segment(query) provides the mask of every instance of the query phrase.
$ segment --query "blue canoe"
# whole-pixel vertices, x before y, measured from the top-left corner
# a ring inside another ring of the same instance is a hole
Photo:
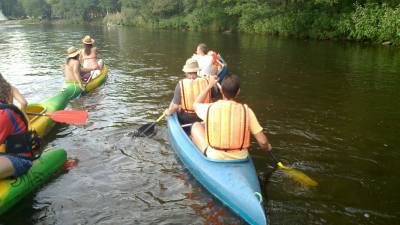
[[[183,163],[190,172],[206,189],[234,212],[241,217],[248,223],[254,225],[263,225],[267,224],[265,213],[262,203],[262,199],[259,182],[256,173],[254,165],[251,159],[232,161],[221,161],[209,160],[201,153],[182,129],[178,121],[176,113],[167,118],[168,124],[168,134],[170,143]]]

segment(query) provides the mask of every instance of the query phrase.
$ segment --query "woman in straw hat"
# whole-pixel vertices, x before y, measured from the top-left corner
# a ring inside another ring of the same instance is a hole
[[[84,47],[81,51],[80,59],[82,63],[83,68],[83,72],[89,72],[93,70],[101,70],[102,66],[102,64],[97,63],[97,48],[92,45],[96,42],[93,38],[88,35],[87,35],[81,40],[84,45]]]
[[[202,91],[206,88],[208,84],[208,80],[205,78],[201,78],[197,76],[199,70],[199,66],[197,60],[192,58],[188,59],[183,67],[182,71],[185,72],[185,78],[179,81],[176,86],[173,99],[169,107],[163,113],[168,116],[178,111],[178,118],[181,124],[186,124],[191,123],[202,120],[198,118],[193,109],[193,102]],[[210,91],[207,98],[206,102],[211,102],[211,91]],[[186,127],[185,131],[190,131],[190,127]]]
[[[85,89],[81,79],[81,70],[79,60],[79,55],[80,51],[77,48],[73,47],[69,47],[67,51],[67,58],[66,62],[64,66],[64,76],[65,82],[67,82],[78,83],[80,88],[83,90]]]

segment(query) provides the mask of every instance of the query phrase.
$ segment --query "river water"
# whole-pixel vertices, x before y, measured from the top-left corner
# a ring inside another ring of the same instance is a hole
[[[188,172],[179,160],[168,142],[165,121],[158,125],[157,135],[151,138],[130,138],[128,134],[144,124],[156,120],[171,99],[176,82],[184,76],[181,70],[185,60],[193,54],[197,43],[204,42],[221,53],[229,65],[230,72],[238,74],[242,80],[241,100],[248,103],[265,129],[277,156],[287,165],[302,171],[320,183],[316,188],[302,187],[278,170],[273,172],[271,159],[257,148],[253,140],[252,155],[264,187],[265,207],[270,224],[398,224],[400,220],[400,155],[399,150],[400,110],[400,54],[397,48],[350,43],[310,41],[252,35],[143,30],[132,28],[85,26],[23,26],[2,24],[0,28],[0,72],[25,95],[29,102],[34,103],[56,94],[62,88],[63,78],[61,69],[67,48],[73,45],[79,47],[81,38],[88,33],[94,37],[101,56],[110,67],[109,78],[105,85],[88,95],[72,101],[68,108],[89,111],[89,122],[86,126],[58,125],[46,140],[49,147],[54,146],[66,149],[70,158],[79,159],[79,164],[67,173],[59,175],[38,191],[25,199],[9,213],[0,218],[0,224],[245,224],[242,220],[213,198]]]

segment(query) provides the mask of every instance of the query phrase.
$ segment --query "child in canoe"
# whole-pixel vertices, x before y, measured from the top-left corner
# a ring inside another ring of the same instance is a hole
[[[10,177],[17,177],[26,173],[32,167],[32,160],[36,157],[35,149],[40,148],[38,138],[34,137],[32,133],[28,131],[28,122],[23,112],[27,105],[25,98],[21,95],[18,89],[9,84],[0,73],[0,154],[0,179],[4,179]],[[20,105],[21,110],[13,104],[13,99],[16,99]]]

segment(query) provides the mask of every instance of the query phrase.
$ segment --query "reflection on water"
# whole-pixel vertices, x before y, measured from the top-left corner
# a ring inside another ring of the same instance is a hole
[[[196,182],[180,162],[168,143],[165,121],[157,125],[157,135],[151,138],[131,138],[127,134],[156,119],[171,100],[176,82],[183,76],[181,69],[187,57],[192,55],[197,43],[204,42],[222,54],[229,65],[229,70],[242,78],[241,99],[252,107],[271,140],[276,155],[288,166],[297,168],[318,181],[321,186],[311,189],[297,185],[279,170],[273,171],[271,158],[254,148],[252,153],[259,175],[269,178],[262,181],[267,202],[266,209],[271,224],[395,224],[399,219],[399,154],[396,150],[399,145],[398,132],[400,127],[399,56],[396,49],[358,45],[354,43],[317,42],[244,35],[153,31],[114,27],[68,26],[0,26],[0,72],[26,96],[29,102],[36,102],[54,95],[62,88],[62,73],[60,65],[64,63],[66,49],[70,46],[80,47],[80,38],[87,34],[94,36],[101,56],[110,66],[110,75],[106,84],[94,92],[73,101],[69,108],[89,111],[89,123],[84,126],[59,125],[47,139],[48,145],[66,148],[70,158],[77,158],[80,162],[71,171],[56,178],[35,194],[22,201],[13,211],[0,218],[2,224],[245,224],[242,220],[224,207]]]

